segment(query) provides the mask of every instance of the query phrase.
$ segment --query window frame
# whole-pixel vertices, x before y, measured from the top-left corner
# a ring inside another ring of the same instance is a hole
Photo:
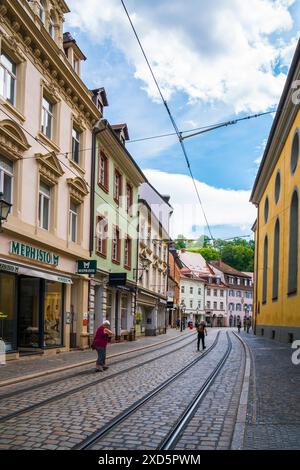
[[[43,229],[44,230],[50,231],[51,219],[51,214],[52,206],[51,202],[52,190],[51,186],[46,183],[42,180],[40,180],[39,185],[39,207],[38,212],[39,228]],[[44,201],[48,199],[48,210],[47,227],[43,227],[44,217]],[[49,195],[41,189],[41,183],[48,187],[49,189]]]
[[[3,70],[3,94],[0,94],[4,100],[11,104],[12,106],[16,107],[17,99],[17,69],[18,65],[15,61],[15,60],[11,58],[11,56],[4,51],[1,50],[0,57],[0,66]],[[13,83],[13,99],[11,100],[7,95],[7,78],[8,74]],[[5,56],[6,60],[11,63],[12,67],[12,69],[15,68],[15,72],[9,70],[2,61],[2,56]]]
[[[114,178],[113,193],[113,197],[115,201],[118,205],[120,205],[120,201],[122,194],[122,175],[120,171],[116,168],[114,170]],[[117,176],[119,181],[118,186],[116,180]]]
[[[78,241],[79,213],[79,208],[80,204],[76,203],[72,198],[70,198],[69,215],[69,240],[74,243],[77,243]],[[72,227],[73,229],[73,221],[75,218],[75,241],[72,237],[73,233]],[[71,204],[73,203],[76,207],[76,212],[71,208]],[[75,216],[74,218],[71,216]]]
[[[96,244],[95,248],[96,254],[102,256],[100,257],[106,258],[107,256],[107,243],[108,223],[106,217],[98,214],[96,217]],[[102,222],[106,223],[100,226],[103,228],[103,232],[99,231],[99,227]],[[99,243],[101,239],[101,249],[99,249]],[[100,236],[103,234],[103,237]]]
[[[119,227],[114,225],[113,228],[112,241],[112,245],[111,258],[112,262],[116,264],[120,264],[121,246],[120,230]],[[115,246],[116,248],[116,259],[114,256]]]
[[[101,150],[99,150],[98,155],[98,186],[106,192],[109,192],[109,160],[106,154]],[[101,162],[103,161],[104,163],[103,170],[103,174],[102,171],[102,166]],[[102,184],[102,174],[104,175],[104,181]]]
[[[124,267],[129,270],[131,270],[132,262],[132,239],[128,234],[124,240]],[[128,258],[126,261],[126,253]],[[126,262],[127,261],[129,262]]]
[[[1,154],[0,155],[0,193],[1,193],[5,194],[4,189],[4,177],[5,175],[9,177],[11,181],[10,188],[10,198],[9,203],[13,204],[14,190],[14,166],[15,168],[14,162],[5,156]],[[12,171],[11,173],[1,165],[1,159],[9,161],[12,165]],[[10,213],[11,211],[11,207],[9,212]]]
[[[53,140],[54,134],[54,118],[55,120],[54,111],[55,103],[49,99],[47,95],[44,92],[42,96],[41,123],[41,133],[46,137],[51,140]],[[50,136],[45,132],[43,130],[45,117],[46,115],[51,117]],[[48,111],[44,106],[44,101],[46,101],[50,106],[51,104],[51,111]]]

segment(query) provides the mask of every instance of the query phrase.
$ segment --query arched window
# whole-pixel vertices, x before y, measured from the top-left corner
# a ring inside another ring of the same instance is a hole
[[[269,201],[268,196],[265,201],[264,212],[264,218],[266,224],[268,220],[269,210]]]
[[[297,130],[296,132],[293,139],[291,153],[291,170],[292,174],[294,174],[297,166],[299,154],[299,135]]]
[[[289,249],[289,260],[288,283],[288,294],[292,294],[297,292],[298,274],[298,236],[299,228],[298,230],[299,218],[299,209],[298,192],[295,190],[293,194],[291,203],[290,212],[290,218]]]
[[[274,242],[273,263],[273,282],[272,299],[275,300],[278,298],[278,292],[279,270],[279,265],[280,243],[280,223],[278,218],[275,225],[274,234]]]
[[[278,201],[280,196],[281,182],[281,180],[280,171],[278,171],[276,176],[275,185],[275,203],[277,204]]]
[[[263,287],[262,298],[262,302],[265,303],[267,302],[267,285],[268,265],[268,238],[266,234],[264,242],[264,249],[263,268]]]

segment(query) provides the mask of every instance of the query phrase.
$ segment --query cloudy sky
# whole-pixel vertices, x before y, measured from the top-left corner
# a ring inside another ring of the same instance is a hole
[[[300,0],[125,0],[127,7],[161,88],[180,130],[187,130],[274,109],[278,103],[300,32]],[[83,65],[82,78],[90,88],[104,86],[108,95],[109,107],[105,109],[105,116],[112,123],[127,122],[131,140],[172,132],[172,127],[127,19],[120,0],[84,0],[84,9],[82,0],[67,0],[72,13],[66,14],[65,31],[70,30],[88,59]],[[186,146],[198,187],[214,237],[229,237],[248,234],[256,216],[255,208],[248,202],[250,193],[273,119],[271,114],[186,140]],[[170,194],[174,212],[172,227],[173,237],[180,233],[195,238],[205,230],[204,222],[179,144],[174,136],[127,144],[128,149],[156,188],[164,194]]]

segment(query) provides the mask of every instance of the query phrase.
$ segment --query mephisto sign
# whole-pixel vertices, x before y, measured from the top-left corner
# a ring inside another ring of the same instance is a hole
[[[16,255],[32,260],[40,262],[48,265],[52,265],[57,266],[59,262],[59,255],[37,248],[15,241],[10,241],[10,254]]]

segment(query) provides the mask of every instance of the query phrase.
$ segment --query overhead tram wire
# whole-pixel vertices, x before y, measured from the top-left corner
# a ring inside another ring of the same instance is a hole
[[[236,124],[240,121],[253,119],[261,116],[269,114],[273,114],[276,110],[246,116],[242,118],[237,119],[209,125],[187,130],[181,131],[180,130],[180,134],[183,134],[198,131],[202,131],[194,134],[196,135],[216,130],[219,128],[225,127]],[[177,135],[175,131],[171,133],[161,134],[153,136],[144,137],[144,138],[131,139],[127,141],[128,144],[132,143],[141,142],[161,138],[173,136]],[[68,155],[72,154],[72,150],[63,152],[56,153],[57,157],[59,155],[64,156],[68,159]],[[88,147],[86,148],[82,148],[78,150],[79,153],[87,151],[92,150],[92,147]],[[36,156],[31,154],[31,156],[23,157],[23,160],[33,158]],[[184,139],[187,137],[192,137],[195,135],[193,134],[182,138]],[[34,139],[38,142],[41,141],[37,138]]]
[[[197,196],[200,205],[204,216],[207,227],[211,238],[214,239],[210,228],[202,202],[200,196],[193,174],[186,150],[183,142],[182,135],[179,130],[161,90],[145,52],[138,35],[133,24],[130,16],[128,12],[125,4],[123,0],[121,0],[122,5],[129,21],[135,36],[149,69],[151,74],[160,96],[169,116],[171,122],[176,133],[183,152],[190,175],[192,179],[193,183]]]
[[[264,112],[262,113],[258,113],[233,120],[226,121],[210,125],[200,127],[184,131],[180,131],[181,135],[189,132],[193,133],[187,136],[183,136],[182,139],[184,139],[198,135],[204,133],[219,129],[219,128],[226,127],[230,125],[234,125],[241,121],[248,120],[270,114],[273,114],[276,110]],[[177,135],[175,131],[174,133],[169,133],[152,136],[141,138],[133,139],[128,141],[128,143],[142,142],[143,141],[161,138]],[[199,130],[201,132],[195,132]]]

